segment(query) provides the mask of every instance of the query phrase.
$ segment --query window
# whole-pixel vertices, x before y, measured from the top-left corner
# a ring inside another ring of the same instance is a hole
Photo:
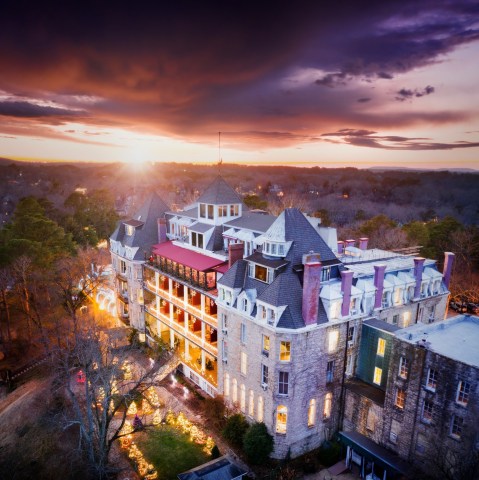
[[[280,354],[279,359],[280,361],[289,362],[291,359],[291,345],[289,341],[281,341],[280,344]]]
[[[218,216],[221,217],[226,217],[228,214],[228,207],[225,205],[222,205],[218,206]]]
[[[395,401],[395,406],[401,409],[404,409],[405,405],[406,395],[406,393],[404,389],[397,388],[396,390]]]
[[[232,399],[235,404],[237,401],[237,394],[238,396],[237,387],[237,380],[235,379],[233,379]]]
[[[206,218],[206,205],[204,204],[200,204],[199,207],[199,216],[202,218]]]
[[[373,383],[380,385],[381,384],[382,376],[382,369],[377,367],[375,367],[374,372]]]
[[[208,212],[208,219],[214,219],[214,207],[213,205],[209,205],[207,206]]]
[[[336,330],[330,330],[328,336],[328,352],[330,353],[334,352],[337,348],[339,339],[339,330],[335,329]]]
[[[249,276],[263,282],[268,283],[270,282],[270,277],[271,275],[268,268],[265,267],[260,265],[250,263],[249,272]]]
[[[327,419],[330,418],[331,414],[332,404],[332,393],[328,392],[325,397],[323,411],[323,419]]]
[[[249,311],[249,304],[248,299],[244,297],[241,302],[241,307],[242,311],[246,312],[247,314]]]
[[[135,230],[135,228],[133,226],[129,225],[125,225],[126,229],[126,233],[128,236],[132,236],[134,234]]]
[[[386,343],[385,339],[381,338],[379,338],[378,341],[377,351],[377,355],[382,356],[384,356],[385,352]]]
[[[350,326],[348,329],[348,335],[347,340],[352,343],[354,342],[354,338],[355,328],[354,326]]]
[[[276,422],[276,433],[285,434],[286,434],[287,428],[287,407],[283,405],[279,405],[277,409]]]
[[[436,391],[438,374],[436,370],[429,368],[426,383],[426,388],[432,391]]]
[[[432,421],[433,409],[433,402],[426,400],[424,400],[422,412],[422,419],[425,423],[429,423]]]
[[[326,378],[326,382],[329,383],[333,381],[334,373],[334,361],[328,361],[327,364]]]
[[[243,384],[241,384],[240,389],[240,408],[242,412],[245,412],[246,408],[246,394],[245,385]]]
[[[398,440],[398,436],[400,432],[400,423],[396,420],[393,419],[391,423],[390,435],[389,440],[390,438],[390,442],[396,444]]]
[[[330,274],[331,270],[330,267],[323,267],[321,270],[321,282],[329,281],[330,279]]]
[[[199,248],[203,248],[203,234],[202,234],[195,232],[191,232],[191,245]]]
[[[399,371],[398,373],[399,377],[404,378],[402,379],[407,379],[409,371],[409,362],[407,358],[405,357],[401,357],[400,360],[399,367]]]
[[[278,393],[281,395],[288,395],[289,389],[289,372],[279,372],[279,376]]]
[[[230,394],[230,380],[229,373],[225,373],[224,380],[224,393],[225,397],[228,397]]]
[[[125,274],[127,270],[126,266],[126,262],[122,260],[120,260],[120,273]]]
[[[262,335],[262,354],[266,356],[269,356],[270,344],[270,337],[266,335]]]
[[[239,214],[239,205],[230,205],[230,216],[238,216]]]
[[[316,409],[316,401],[315,399],[311,399],[309,403],[308,412],[308,427],[312,427],[315,425]]]
[[[348,375],[352,375],[353,369],[353,356],[352,354],[348,354],[346,360],[346,366],[345,373]]]
[[[258,422],[263,422],[264,418],[264,404],[263,397],[261,396],[258,397],[257,417],[257,419]]]
[[[246,325],[245,323],[241,323],[240,338],[242,344],[245,344],[246,342]]]
[[[427,440],[426,436],[424,434],[418,433],[416,444],[416,452],[420,454],[424,454],[426,450]]]
[[[454,438],[459,439],[461,438],[463,427],[463,418],[460,417],[456,415],[453,415],[451,422],[450,433]]]
[[[227,315],[224,313],[222,313],[221,316],[221,321],[223,332],[226,332],[227,330]],[[224,293],[224,290],[221,291]]]
[[[254,394],[253,390],[250,390],[249,393],[249,404],[248,413],[252,418],[254,415]]]
[[[227,361],[228,357],[228,347],[227,342],[226,340],[222,340],[222,351],[223,355],[222,357],[223,361]]]
[[[246,375],[247,373],[247,353],[242,351],[241,354],[241,360],[240,364],[241,372],[242,375]]]
[[[371,406],[368,410],[366,422],[366,429],[374,433],[377,419],[374,409]]]
[[[392,319],[392,323],[395,325],[397,325],[399,320],[399,314],[394,314],[396,315],[393,315]]]
[[[269,367],[263,364],[262,365],[261,377],[262,385],[266,386],[268,385]]]
[[[469,383],[464,381],[460,381],[458,385],[456,397],[456,402],[461,405],[463,406],[467,406],[469,398],[470,389],[470,385]]]

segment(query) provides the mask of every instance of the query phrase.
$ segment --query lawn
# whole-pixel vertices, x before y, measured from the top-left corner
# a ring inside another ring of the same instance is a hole
[[[139,447],[147,461],[153,464],[158,472],[158,478],[161,480],[176,480],[178,474],[211,460],[211,457],[203,451],[203,445],[199,445],[191,441],[188,434],[181,433],[175,426],[162,425],[150,431],[137,441]]]

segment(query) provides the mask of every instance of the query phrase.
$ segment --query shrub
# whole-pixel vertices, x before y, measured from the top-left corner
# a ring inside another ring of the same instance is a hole
[[[341,451],[341,446],[339,443],[331,441],[325,441],[321,446],[319,450],[319,460],[324,466],[328,467],[336,463],[340,459]]]
[[[254,423],[244,435],[243,443],[243,447],[249,461],[254,464],[259,464],[266,461],[273,450],[274,446],[274,441],[272,436],[268,432],[264,423]]]
[[[225,426],[222,432],[223,436],[227,441],[236,446],[241,447],[243,443],[243,439],[245,434],[249,427],[249,426],[244,416],[240,414],[235,414],[228,418]]]
[[[218,458],[222,455],[221,454],[217,445],[214,445],[211,451],[211,458],[214,459]]]
[[[217,396],[213,398],[210,397],[205,399],[204,406],[204,410],[206,418],[209,424],[219,429],[223,427],[225,423],[225,415],[226,407],[222,396]]]

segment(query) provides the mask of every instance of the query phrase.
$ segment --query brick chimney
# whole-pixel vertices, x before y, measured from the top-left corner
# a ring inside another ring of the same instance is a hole
[[[166,219],[164,218],[158,218],[157,222],[158,224],[158,241],[159,243],[163,243],[167,241],[167,232]]]
[[[443,272],[443,280],[445,285],[449,290],[449,286],[453,267],[455,258],[455,254],[451,252],[445,252],[445,256]]]
[[[418,257],[414,258],[414,276],[416,281],[414,293],[414,299],[419,299],[421,295],[421,286],[423,269],[423,265],[425,261],[425,258],[421,257]]]
[[[341,316],[345,317],[349,315],[350,311],[351,295],[353,272],[345,270],[341,272],[341,289],[343,296],[342,304],[341,309]]]
[[[229,251],[228,268],[231,268],[236,261],[243,258],[244,250],[244,244],[242,243],[238,243],[234,244],[229,244]]]
[[[362,250],[367,250],[368,244],[368,240],[370,240],[366,237],[363,237],[359,239],[359,248]]]
[[[354,247],[355,243],[355,240],[354,239],[350,239],[345,241],[346,244],[346,248],[350,247]]]
[[[344,243],[343,241],[339,241],[337,242],[338,250],[338,254],[343,254],[344,250]]]
[[[374,285],[376,288],[375,301],[374,305],[374,309],[382,308],[382,299],[384,287],[384,280],[386,265],[382,264],[380,265],[375,265],[374,268],[375,272],[374,279]]]
[[[322,265],[320,259],[320,255],[312,253],[304,256],[303,294],[302,297],[302,313],[303,319],[306,325],[317,324],[321,274]]]

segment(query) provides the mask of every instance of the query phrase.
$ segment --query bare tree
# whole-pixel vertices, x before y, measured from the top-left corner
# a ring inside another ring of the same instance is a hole
[[[165,353],[148,362],[144,357],[143,367],[140,361],[133,359],[138,351],[118,340],[111,334],[97,328],[93,322],[83,321],[76,329],[70,348],[57,349],[55,359],[60,381],[70,405],[69,409],[65,411],[65,428],[76,426],[79,432],[79,445],[85,456],[95,478],[102,479],[107,478],[117,470],[110,462],[109,455],[115,441],[138,430],[138,426],[131,433],[123,429],[127,420],[128,410],[132,402],[144,398],[147,390],[152,386],[156,385],[159,371],[167,357]],[[75,371],[79,372],[76,376],[71,374]]]

